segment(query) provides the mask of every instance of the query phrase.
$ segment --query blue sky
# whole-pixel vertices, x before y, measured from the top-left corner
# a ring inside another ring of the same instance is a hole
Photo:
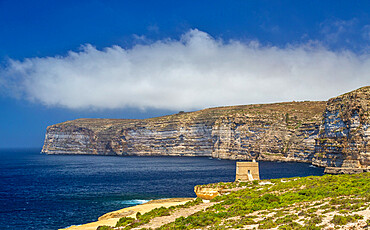
[[[324,100],[356,88],[369,84],[370,1],[159,1],[28,1],[0,0],[0,148],[27,147],[41,147],[46,127],[52,124],[82,117],[119,118],[143,118],[174,113],[180,110],[190,111],[213,106],[273,102],[292,100]]]

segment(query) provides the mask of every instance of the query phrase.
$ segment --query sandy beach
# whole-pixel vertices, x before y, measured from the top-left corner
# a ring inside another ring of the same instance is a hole
[[[106,225],[109,226],[115,226],[116,222],[122,217],[126,216],[127,217],[135,217],[137,212],[144,213],[148,212],[155,208],[163,207],[167,207],[184,204],[189,201],[196,199],[194,198],[168,198],[170,199],[165,199],[153,200],[146,203],[130,207],[107,213],[102,216],[98,218],[98,221],[85,224],[81,225],[74,225],[63,229],[66,230],[96,230],[98,226]]]

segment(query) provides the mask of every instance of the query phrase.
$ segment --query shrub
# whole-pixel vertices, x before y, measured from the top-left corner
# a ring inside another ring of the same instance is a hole
[[[262,221],[258,228],[261,229],[269,229],[277,227],[277,224],[273,221],[271,219],[267,219],[269,220]]]
[[[116,227],[120,227],[123,226],[123,227],[134,222],[135,220],[134,218],[130,217],[124,217],[120,218],[116,224],[115,228]]]
[[[354,215],[347,215],[343,216],[339,215],[334,215],[333,219],[334,220],[330,221],[336,225],[346,225],[347,223],[354,222],[359,219],[361,219],[364,217],[356,214]]]
[[[274,221],[278,224],[287,224],[293,222],[293,220],[299,219],[298,218],[298,216],[296,215],[287,215],[287,216],[280,218],[279,218]]]
[[[97,230],[113,230],[113,228],[109,226],[103,225],[105,226],[98,226]]]
[[[278,229],[287,230],[302,229],[302,226],[296,222],[292,222],[281,226],[280,225]]]
[[[303,229],[308,230],[320,230],[323,228],[318,226],[317,226],[314,224],[305,224],[307,225],[303,226]]]

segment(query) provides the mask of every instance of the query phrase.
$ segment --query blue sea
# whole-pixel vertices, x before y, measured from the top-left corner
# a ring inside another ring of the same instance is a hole
[[[193,190],[194,185],[235,180],[236,161],[212,159],[205,157],[130,157],[108,156],[56,155],[46,155],[40,154],[38,149],[28,149],[26,150],[0,150],[0,229],[55,229],[96,221],[98,217],[108,212],[139,204],[152,199],[179,197],[195,197]],[[260,179],[317,175],[323,175],[324,168],[317,168],[304,163],[260,162]]]

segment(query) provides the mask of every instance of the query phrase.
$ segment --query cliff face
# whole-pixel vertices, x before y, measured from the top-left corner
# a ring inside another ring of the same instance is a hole
[[[214,145],[213,156],[226,159],[245,159],[272,160],[295,161],[304,161],[308,162],[312,159],[315,148],[315,138],[317,138],[321,115],[325,106],[325,102],[293,102],[265,105],[258,105],[250,106],[247,113],[240,113],[233,115],[228,115],[219,119],[213,127],[213,137]]]
[[[226,107],[208,109],[189,113],[184,113],[168,116],[142,120],[96,119],[80,119],[66,122],[48,127],[44,146],[42,151],[49,154],[90,154],[113,155],[138,155],[147,156],[160,155],[183,156],[205,156],[229,159],[252,159],[308,161],[313,157],[315,139],[318,133],[321,116],[325,106],[325,102],[293,102],[287,103]]]
[[[79,119],[54,125],[48,127],[42,152],[49,154],[89,154],[112,155],[138,155],[147,156],[160,155],[183,156],[206,156],[227,159],[250,159],[310,162],[322,166],[346,167],[356,165],[365,169],[370,163],[369,148],[367,144],[370,136],[369,121],[369,87],[365,87],[350,93],[331,99],[327,102],[296,102],[256,105],[239,106],[212,108],[189,113],[183,113],[167,116],[142,120],[108,119]]]
[[[339,167],[346,168],[349,170],[359,168],[367,168],[370,164],[370,110],[370,87],[364,87],[359,89],[337,97],[330,99],[327,103],[326,109],[323,115],[323,120],[320,127],[319,136],[316,140],[315,158],[313,160],[313,164],[324,166]],[[328,170],[334,170],[329,168],[328,168]]]

